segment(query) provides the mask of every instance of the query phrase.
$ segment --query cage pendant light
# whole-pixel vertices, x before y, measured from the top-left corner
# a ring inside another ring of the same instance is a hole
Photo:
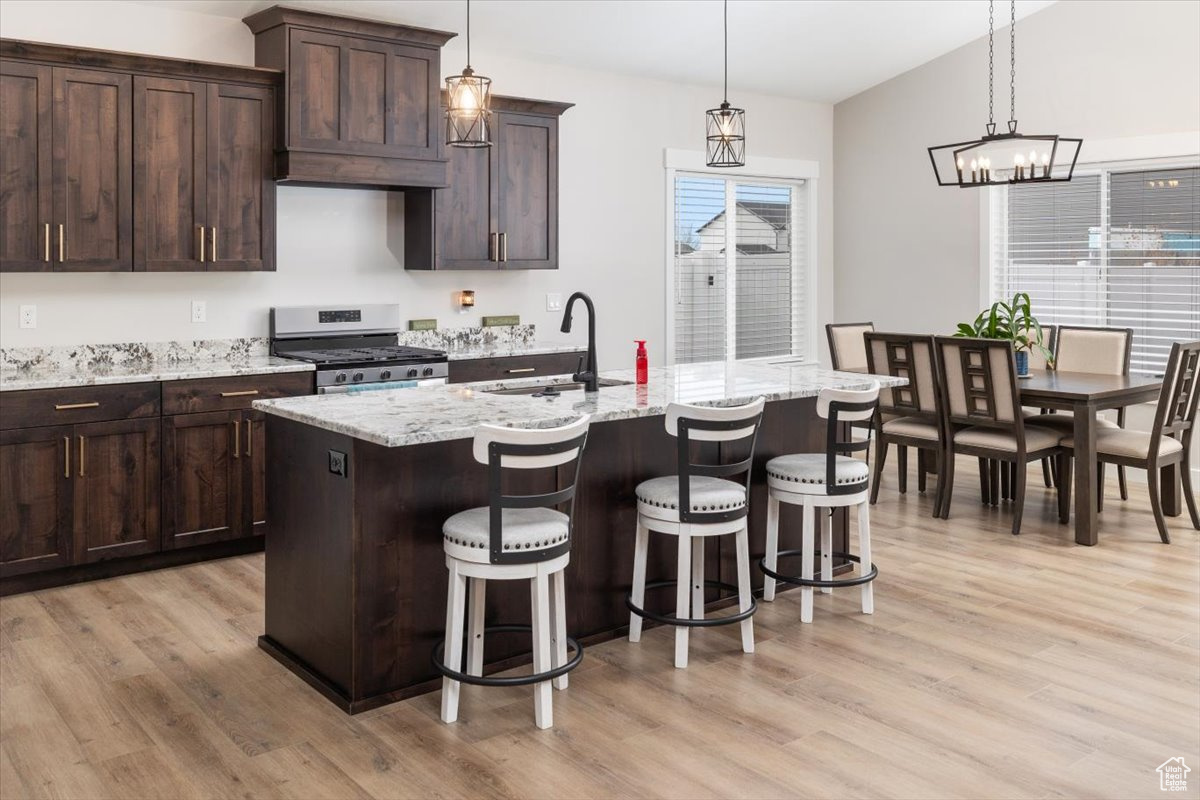
[[[718,108],[710,109],[706,112],[706,166],[717,168],[740,167],[745,166],[745,110],[731,107],[728,101],[728,0],[724,0],[724,90],[723,101]]]
[[[446,78],[446,144],[450,146],[475,148],[491,146],[491,119],[490,102],[492,82],[490,78],[475,74],[470,64],[470,0],[466,0],[467,18],[466,46],[467,50],[466,65],[461,74]]]
[[[1010,43],[1010,115],[1007,132],[997,134],[994,116],[994,0],[989,1],[989,121],[986,126],[986,134],[979,139],[927,148],[939,185],[969,188],[993,185],[1057,182],[1071,181],[1083,140],[1050,134],[1035,135],[1018,133],[1015,109],[1015,0],[1011,0]]]

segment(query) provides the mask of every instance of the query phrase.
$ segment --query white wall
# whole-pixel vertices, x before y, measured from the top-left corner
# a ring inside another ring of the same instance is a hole
[[[273,274],[7,274],[0,277],[0,335],[4,346],[266,335],[266,309],[272,305],[364,301],[400,302],[405,318],[437,317],[442,325],[469,325],[482,314],[516,314],[540,327],[541,338],[558,339],[559,313],[546,313],[544,293],[584,290],[597,301],[601,368],[633,366],[633,338],[648,338],[652,363],[663,363],[665,336],[663,237],[667,235],[663,147],[701,149],[704,111],[719,99],[718,89],[664,83],[628,76],[525,61],[474,43],[474,66],[494,79],[497,93],[575,102],[562,118],[560,132],[560,268],[557,272],[429,274],[403,271],[402,253],[392,251],[402,226],[402,196],[376,191],[278,187],[278,271]],[[234,63],[253,64],[253,38],[239,20],[120,2],[38,2],[4,0],[0,32],[7,37]],[[832,172],[832,106],[739,93],[738,103],[747,108],[749,152],[754,155],[819,161],[823,177]],[[819,274],[821,323],[833,318],[832,191],[824,179],[819,202]],[[477,290],[477,313],[460,317],[451,306],[452,292],[463,287]],[[38,330],[20,330],[16,324],[19,304],[38,304]],[[443,73],[452,73],[462,62],[462,36],[443,49]],[[188,321],[192,299],[207,301],[209,322],[199,326]]]

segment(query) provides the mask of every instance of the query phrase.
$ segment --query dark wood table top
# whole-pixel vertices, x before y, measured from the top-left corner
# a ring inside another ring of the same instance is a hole
[[[1122,405],[1155,399],[1161,389],[1163,379],[1138,375],[1120,376],[1046,370],[1032,370],[1030,378],[1017,380],[1022,402],[1049,400],[1064,402],[1107,402],[1120,401]]]

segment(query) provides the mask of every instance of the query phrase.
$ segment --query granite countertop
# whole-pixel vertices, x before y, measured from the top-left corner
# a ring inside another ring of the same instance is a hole
[[[904,379],[830,371],[815,365],[711,362],[650,369],[648,385],[634,386],[634,370],[602,372],[601,381],[628,381],[627,385],[603,386],[595,395],[570,390],[553,399],[523,395],[489,394],[495,389],[516,389],[552,383],[570,383],[569,376],[531,378],[452,385],[287,398],[254,402],[254,407],[271,414],[389,447],[471,438],[480,423],[516,427],[555,427],[588,413],[594,422],[662,415],[670,402],[715,406],[740,405],[761,396],[770,401],[816,396],[821,388],[862,389],[875,379],[883,386],[905,385]]]
[[[243,358],[160,362],[151,360],[108,364],[79,365],[50,363],[22,368],[0,370],[0,392],[94,385],[149,382],[259,374],[314,371],[314,366],[309,363],[263,355],[254,355]]]

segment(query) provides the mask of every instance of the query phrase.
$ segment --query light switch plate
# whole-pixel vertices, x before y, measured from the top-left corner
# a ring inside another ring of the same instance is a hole
[[[23,329],[33,329],[37,327],[37,305],[21,305],[19,308],[19,327]]]
[[[206,302],[195,300],[191,302],[191,323],[206,323]]]
[[[562,293],[546,293],[546,312],[562,311]]]

